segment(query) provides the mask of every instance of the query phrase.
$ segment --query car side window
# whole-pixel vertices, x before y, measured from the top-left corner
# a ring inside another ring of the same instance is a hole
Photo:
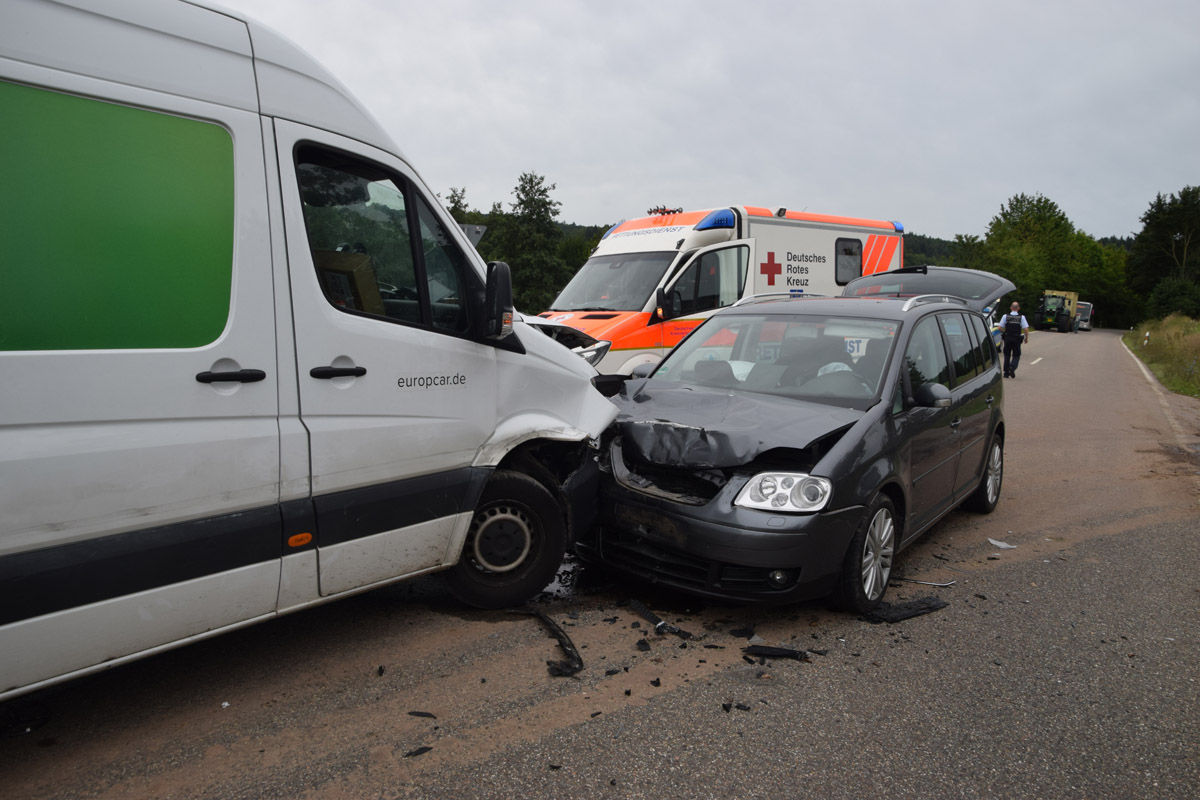
[[[985,323],[979,316],[972,314],[967,316],[971,324],[974,335],[976,363],[981,365],[984,372],[990,369],[994,362],[994,345]]]
[[[950,357],[954,366],[956,385],[961,385],[980,373],[981,366],[976,363],[974,352],[974,343],[971,338],[967,321],[961,313],[947,313],[936,315],[950,350]]]
[[[923,319],[916,325],[905,352],[905,362],[912,391],[926,383],[939,383],[950,389],[950,369],[942,339],[939,324],[935,316],[930,316]]]
[[[740,246],[707,252],[693,261],[684,271],[672,286],[673,303],[677,313],[682,316],[725,307],[731,305],[739,299],[748,273],[748,248]]]
[[[339,153],[308,147],[299,150],[296,168],[311,255],[320,285],[329,303],[345,312],[460,333],[469,329],[466,301],[469,264],[432,209],[408,182],[377,167]]]

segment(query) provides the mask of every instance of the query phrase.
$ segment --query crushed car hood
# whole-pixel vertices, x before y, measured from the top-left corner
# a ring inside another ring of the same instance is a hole
[[[727,468],[749,463],[765,452],[779,448],[804,449],[826,436],[847,428],[863,417],[865,412],[802,401],[748,393],[733,394],[699,387],[650,381],[629,381],[620,396],[612,398],[620,411],[614,425],[621,438],[625,455],[654,465],[703,468]]]

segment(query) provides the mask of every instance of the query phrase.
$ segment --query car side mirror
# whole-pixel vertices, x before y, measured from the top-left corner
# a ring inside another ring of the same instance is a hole
[[[506,262],[493,261],[488,263],[483,320],[481,333],[485,339],[504,339],[513,332],[513,308],[511,274],[509,266]]]
[[[632,369],[631,377],[640,379],[650,377],[655,371],[660,363],[656,362],[652,363],[641,364]]]
[[[950,390],[940,383],[930,382],[921,385],[916,389],[914,399],[918,406],[930,408],[945,408],[950,407],[952,400]]]

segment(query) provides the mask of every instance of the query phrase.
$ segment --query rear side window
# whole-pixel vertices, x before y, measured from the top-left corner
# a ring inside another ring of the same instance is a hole
[[[994,359],[994,343],[983,320],[978,316],[972,314],[967,316],[971,323],[974,334],[976,363],[982,365],[984,372],[992,367]]]
[[[319,283],[328,301],[341,311],[464,334],[470,327],[467,300],[471,269],[466,258],[430,206],[406,181],[375,166],[332,151],[306,146],[297,157],[297,170],[308,240]]]
[[[836,261],[835,270],[835,277],[837,285],[843,285],[862,276],[862,240],[839,238],[835,244]]]
[[[946,338],[950,351],[950,357],[953,362],[957,385],[964,383],[979,374],[981,366],[975,359],[975,344],[972,340],[967,321],[962,314],[957,313],[939,314],[938,319]]]
[[[219,125],[0,81],[0,103],[5,121],[0,127],[0,251],[4,266],[4,285],[0,295],[0,351],[195,348],[216,341],[227,325],[231,298],[234,228],[234,146],[229,132]]]

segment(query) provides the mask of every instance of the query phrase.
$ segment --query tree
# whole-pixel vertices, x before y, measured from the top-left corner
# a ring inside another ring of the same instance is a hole
[[[563,233],[555,221],[561,204],[550,196],[556,185],[546,184],[543,176],[528,172],[521,175],[513,192],[512,212],[491,221],[492,228],[484,241],[488,242],[486,258],[506,261],[512,270],[515,306],[523,311],[534,313],[546,309],[571,276],[571,272],[557,251]],[[492,212],[500,210],[497,203]]]
[[[455,220],[460,223],[467,222],[466,216],[469,212],[466,202],[466,187],[458,188],[451,187],[448,193],[448,197],[446,203],[446,209]]]
[[[1075,278],[1075,227],[1058,205],[1044,196],[1019,194],[1013,197],[990,222],[986,237],[988,256],[994,271],[1013,281],[1017,286],[1017,299],[1031,309],[1046,288],[1069,289]]]
[[[1130,284],[1137,290],[1149,296],[1163,280],[1172,279],[1195,284],[1200,278],[1200,187],[1188,186],[1178,193],[1165,197],[1159,193],[1141,218],[1143,229],[1134,238],[1129,257]]]

